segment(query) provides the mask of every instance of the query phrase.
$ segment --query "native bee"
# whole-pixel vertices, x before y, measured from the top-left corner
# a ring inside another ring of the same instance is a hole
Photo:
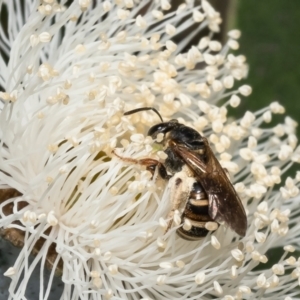
[[[147,110],[152,110],[159,116],[161,122],[151,127],[147,133],[155,140],[159,134],[163,134],[162,144],[167,157],[164,164],[155,159],[147,158],[138,160],[130,158],[125,158],[115,154],[118,157],[127,161],[143,165],[152,173],[157,169],[160,176],[164,179],[172,181],[171,197],[172,205],[172,209],[168,217],[171,218],[166,231],[170,229],[175,211],[180,212],[182,225],[177,229],[177,233],[183,238],[191,240],[196,240],[207,235],[209,230],[216,230],[219,224],[225,224],[241,236],[245,236],[247,225],[247,217],[242,203],[230,180],[214,154],[206,138],[192,128],[180,123],[176,119],[172,119],[168,122],[164,122],[158,111],[152,107],[144,107],[128,111],[123,114],[128,115]],[[209,224],[215,224],[215,228],[207,228]],[[184,224],[189,224],[189,226],[184,226]]]

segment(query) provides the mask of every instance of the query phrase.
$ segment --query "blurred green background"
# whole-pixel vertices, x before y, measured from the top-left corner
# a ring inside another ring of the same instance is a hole
[[[231,0],[227,23],[227,27],[238,27],[242,32],[242,36],[240,40],[240,48],[238,51],[246,56],[249,66],[249,74],[246,82],[253,87],[253,93],[241,103],[239,109],[240,115],[246,110],[257,110],[262,107],[269,105],[272,101],[276,100],[286,107],[286,115],[290,116],[300,124],[300,0],[290,0],[286,1],[280,0],[265,1],[237,0]],[[270,266],[277,262],[283,253],[282,249],[276,249],[267,254],[269,261],[266,265]],[[286,175],[295,176],[295,172],[300,169],[297,163]],[[300,129],[298,126],[297,131],[298,138],[300,141]],[[263,269],[267,266],[261,265],[257,269]],[[294,253],[296,257],[300,253]]]
[[[296,0],[282,1],[284,0],[261,1],[233,0],[234,9],[232,9],[229,18],[234,20],[234,26],[242,30],[242,36],[240,40],[240,52],[246,55],[250,68],[249,75],[246,82],[253,87],[253,93],[248,99],[241,104],[241,111],[250,110],[256,110],[276,100],[285,106],[287,114],[299,123],[300,119],[300,1]],[[298,127],[298,139],[300,137]],[[229,26],[232,26],[230,19]]]

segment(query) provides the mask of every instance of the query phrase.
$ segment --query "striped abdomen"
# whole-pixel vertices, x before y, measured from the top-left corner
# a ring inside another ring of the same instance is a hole
[[[213,231],[218,228],[218,224],[212,220],[208,213],[208,198],[206,193],[203,188],[199,182],[195,181],[193,185],[185,208],[182,215],[182,226],[177,229],[177,234],[182,238],[189,240],[197,240],[201,238],[206,236],[209,231]]]

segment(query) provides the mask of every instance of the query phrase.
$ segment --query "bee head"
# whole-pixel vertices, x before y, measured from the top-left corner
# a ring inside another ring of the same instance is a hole
[[[176,119],[173,119],[167,122],[163,122],[155,125],[150,128],[147,135],[152,137],[152,139],[156,139],[158,135],[158,134],[162,133],[164,135],[180,125]]]
[[[142,111],[152,110],[153,111],[158,115],[162,122],[158,124],[151,127],[148,132],[148,136],[150,136],[153,138],[151,139],[156,139],[158,135],[158,134],[162,133],[164,135],[180,125],[176,119],[173,119],[167,122],[164,122],[161,116],[157,110],[155,108],[151,107],[141,107],[143,108],[139,108],[129,111],[125,112],[124,115],[128,115],[136,113]],[[162,142],[164,139],[161,141]]]

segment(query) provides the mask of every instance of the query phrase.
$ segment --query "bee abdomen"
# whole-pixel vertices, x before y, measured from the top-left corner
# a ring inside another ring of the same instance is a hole
[[[195,181],[191,190],[187,204],[184,211],[182,215],[182,226],[177,229],[177,234],[182,238],[189,240],[198,240],[204,237],[208,234],[209,230],[207,228],[209,229],[208,222],[214,222],[216,225],[214,230],[218,229],[218,224],[209,216],[208,211],[208,206],[209,204],[207,195],[199,182]],[[186,230],[184,224],[188,221],[191,225],[190,229]]]

